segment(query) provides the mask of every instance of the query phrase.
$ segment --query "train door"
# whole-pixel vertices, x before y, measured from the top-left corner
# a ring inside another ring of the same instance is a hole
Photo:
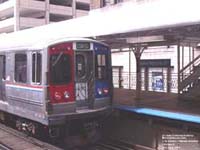
[[[75,60],[76,58],[76,100],[77,108],[79,109],[84,108],[82,109],[87,108],[91,109],[93,108],[94,96],[94,74],[93,55],[93,51],[76,51]]]
[[[5,67],[6,63],[6,59],[5,55],[0,55],[0,100],[5,100],[5,69],[6,65]]]

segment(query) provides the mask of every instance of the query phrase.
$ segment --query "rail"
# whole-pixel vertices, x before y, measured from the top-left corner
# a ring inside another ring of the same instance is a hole
[[[148,147],[136,144],[129,143],[125,141],[121,140],[119,140],[107,139],[95,144],[95,145],[87,149],[90,150],[94,150],[92,149],[99,150],[155,150],[155,149]]]
[[[13,149],[1,143],[0,144],[0,150],[11,150]]]

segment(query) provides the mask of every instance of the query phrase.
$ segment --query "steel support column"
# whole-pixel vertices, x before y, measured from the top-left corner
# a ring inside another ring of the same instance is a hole
[[[128,81],[129,79],[128,86],[130,90],[131,88],[131,49],[129,49],[129,73],[128,74],[129,78]]]
[[[145,85],[145,91],[148,91],[149,89],[149,68],[147,67],[145,67],[145,73],[144,71],[145,75],[144,74],[145,84],[144,82]]]
[[[139,104],[141,97],[141,70],[140,59],[143,52],[146,47],[142,46],[138,44],[132,48],[132,50],[135,56],[136,62],[136,95],[135,100],[136,98],[136,105]]]
[[[178,79],[178,96],[180,96],[180,42],[178,42],[177,47],[177,65]]]
[[[167,93],[170,93],[171,91],[171,67],[168,67],[167,70]]]
[[[122,82],[122,67],[119,67],[119,75],[118,73],[119,79],[119,88],[122,88],[123,87]]]
[[[192,50],[192,62],[194,60],[195,56],[195,49],[193,45]],[[193,66],[194,68],[194,63]]]
[[[182,68],[184,68],[184,46],[182,46]]]
[[[140,59],[140,53],[138,52],[135,53],[136,63],[136,100],[140,100],[141,96],[141,74]]]
[[[191,63],[191,44],[189,42],[189,63]],[[190,65],[190,73],[192,69]]]

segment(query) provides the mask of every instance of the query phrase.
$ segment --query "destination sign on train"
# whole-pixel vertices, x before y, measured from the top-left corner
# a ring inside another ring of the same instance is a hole
[[[90,49],[90,43],[86,42],[77,42],[76,47],[78,49]]]

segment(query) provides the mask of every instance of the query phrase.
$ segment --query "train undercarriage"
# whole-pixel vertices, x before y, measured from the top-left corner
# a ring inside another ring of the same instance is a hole
[[[67,120],[65,124],[59,125],[50,126],[46,126],[34,121],[23,118],[4,112],[0,111],[0,121],[4,124],[22,132],[30,136],[32,136],[44,141],[58,145],[64,146],[62,145],[69,145],[67,146],[71,147],[79,145],[85,145],[89,144],[94,143],[101,137],[101,131],[105,117],[105,115],[103,116],[98,116],[100,115],[90,118],[83,118],[79,119]]]

